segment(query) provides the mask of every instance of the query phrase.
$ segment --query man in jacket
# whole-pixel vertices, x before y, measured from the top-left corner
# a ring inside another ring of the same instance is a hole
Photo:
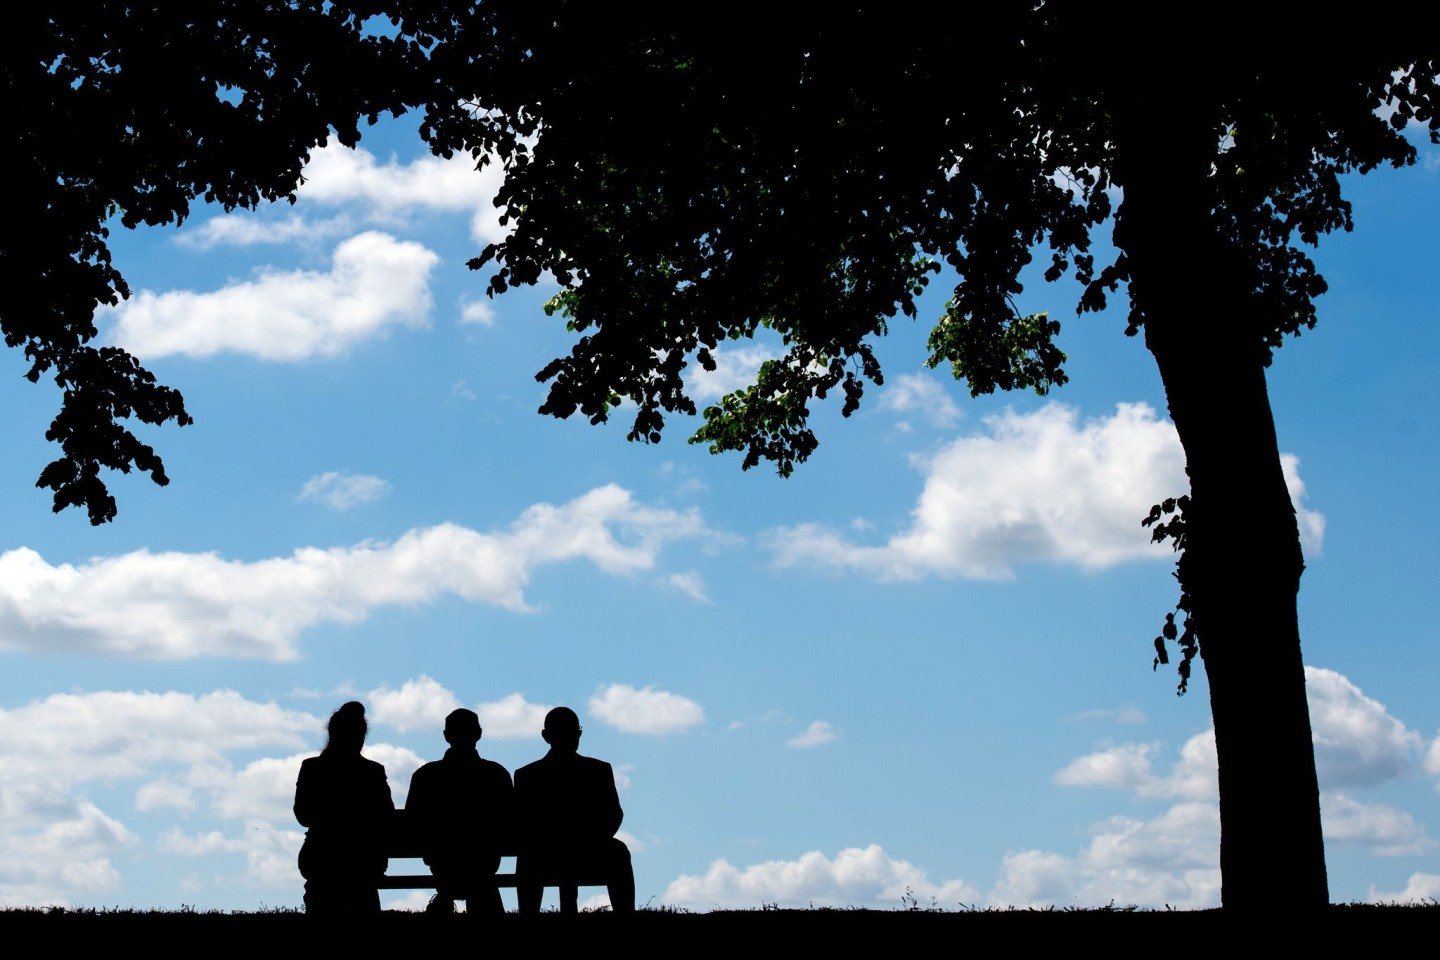
[[[475,746],[483,735],[477,714],[463,707],[447,715],[443,736],[450,746],[442,759],[421,766],[412,776],[405,814],[420,842],[424,858],[436,880],[437,891],[426,912],[451,913],[456,899],[465,899],[470,913],[504,914],[498,887],[484,878],[494,878],[514,815],[514,796],[510,775],[501,764],[480,757]]]
[[[576,881],[590,874],[603,879],[608,888],[612,910],[619,914],[634,912],[634,879],[628,847],[615,836],[623,818],[611,764],[577,754],[582,729],[575,711],[559,706],[547,714],[542,735],[550,748],[545,757],[515,771],[515,786],[524,846],[517,863],[519,908],[522,913],[538,913],[545,881],[559,884],[561,912],[576,913],[578,894]]]

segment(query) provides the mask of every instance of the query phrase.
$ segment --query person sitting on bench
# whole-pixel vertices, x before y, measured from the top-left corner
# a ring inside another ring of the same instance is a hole
[[[515,794],[521,823],[522,851],[517,861],[517,893],[521,913],[539,913],[544,883],[559,883],[561,913],[577,913],[577,881],[587,874],[602,878],[607,885],[612,910],[618,914],[634,912],[635,887],[630,853],[624,842],[615,837],[623,818],[611,764],[577,754],[583,729],[574,710],[557,706],[546,715],[542,737],[551,747],[544,757],[515,771]]]
[[[477,714],[463,707],[448,714],[443,735],[449,746],[442,759],[422,765],[412,776],[405,812],[420,840],[423,856],[434,877],[437,891],[426,910],[433,913],[453,913],[455,900],[464,899],[471,914],[503,915],[504,909],[497,886],[484,880],[495,875],[513,818],[513,790],[510,775],[502,765],[479,756],[476,746],[483,733]]]

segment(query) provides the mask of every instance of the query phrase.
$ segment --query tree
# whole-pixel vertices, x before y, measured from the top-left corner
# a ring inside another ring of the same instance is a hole
[[[65,399],[48,435],[63,452],[39,477],[61,507],[84,504],[96,524],[116,513],[99,469],[140,470],[166,483],[162,460],[121,421],[189,423],[182,400],[121,349],[94,346],[93,310],[129,293],[106,244],[110,226],[180,222],[198,197],[231,208],[291,196],[309,151],[332,136],[354,145],[361,119],[422,104],[422,134],[438,153],[500,158],[509,171],[501,196],[515,233],[479,254],[493,294],[551,273],[562,287],[550,306],[580,336],[571,352],[539,372],[552,386],[541,412],[606,421],[622,398],[635,406],[629,438],[658,442],[668,413],[699,414],[684,385],[688,363],[712,369],[719,344],[771,330],[785,346],[749,386],[705,410],[694,441],[790,472],[815,449],[810,404],[838,389],[847,415],[883,377],[871,345],[897,314],[916,316],[916,299],[945,262],[960,279],[930,338],[931,364],[947,363],[972,392],[1050,388],[1066,382],[1056,320],[1015,310],[1021,272],[1038,248],[1049,250],[1048,281],[1070,272],[1084,285],[1079,310],[1098,310],[1125,285],[1131,336],[1144,332],[1188,460],[1189,497],[1159,505],[1147,520],[1179,546],[1181,677],[1197,651],[1206,667],[1219,754],[1225,906],[1316,906],[1328,899],[1295,605],[1303,559],[1279,461],[1264,372],[1285,337],[1311,327],[1324,282],[1301,246],[1351,224],[1339,175],[1415,159],[1402,128],[1418,120],[1440,141],[1435,44],[1381,22],[1350,25],[1341,43],[1289,13],[1210,5],[1179,45],[1134,34],[1121,46],[1094,9],[1074,4],[1000,5],[968,20],[902,21],[888,10],[827,8],[822,21],[779,23],[760,5],[733,4],[708,22],[687,9],[628,19],[607,6],[555,0],[351,0],[202,0],[137,4],[100,0],[79,10],[16,13],[7,30],[3,71],[12,109],[12,210],[0,235],[0,277],[26,294],[0,308],[6,344],[25,348],[31,380],[53,376]],[[1118,257],[1098,265],[1090,239],[1109,222]]]
[[[541,413],[606,422],[622,399],[634,405],[629,439],[658,442],[667,414],[699,412],[684,390],[687,364],[713,369],[718,345],[767,329],[781,338],[785,353],[761,366],[755,384],[709,407],[691,441],[744,454],[745,469],[768,459],[786,476],[815,449],[810,404],[839,389],[847,416],[882,374],[870,345],[896,314],[916,315],[916,298],[945,261],[960,279],[930,338],[930,364],[948,363],[974,394],[1028,387],[1042,393],[1066,382],[1056,320],[1015,310],[1021,271],[1039,248],[1049,253],[1048,281],[1071,271],[1083,286],[1078,311],[1099,310],[1123,284],[1129,303],[1128,335],[1144,334],[1187,458],[1189,496],[1157,506],[1147,521],[1179,548],[1180,626],[1170,619],[1164,634],[1182,644],[1182,684],[1197,651],[1206,668],[1219,757],[1223,904],[1232,909],[1320,906],[1329,900],[1295,602],[1304,561],[1282,472],[1264,372],[1286,337],[1313,327],[1324,282],[1302,247],[1352,223],[1339,176],[1415,160],[1402,129],[1414,119],[1440,140],[1434,44],[1368,26],[1346,34],[1344,46],[1281,13],[1210,9],[1179,46],[1140,37],[1118,48],[1094,10],[1071,4],[1000,5],[979,19],[912,22],[872,8],[827,8],[822,19],[784,24],[745,4],[703,23],[690,11],[621,22],[607,7],[558,1],[403,8],[402,29],[428,51],[432,85],[422,132],[438,153],[501,157],[512,236],[485,249],[471,266],[491,269],[490,294],[552,274],[562,287],[549,306],[579,336],[572,350],[537,374],[551,385]],[[1116,259],[1097,265],[1090,239],[1110,222]]]
[[[83,505],[94,525],[113,519],[117,509],[100,469],[147,472],[158,485],[168,483],[162,459],[124,424],[132,418],[151,424],[190,424],[180,392],[160,384],[135,358],[116,346],[95,346],[94,310],[130,294],[107,246],[110,227],[180,223],[197,197],[229,209],[292,196],[310,149],[334,136],[352,146],[359,138],[358,119],[400,109],[402,93],[394,84],[410,48],[404,41],[371,34],[363,28],[378,4],[233,0],[133,3],[99,0],[81,5],[30,5],[7,18],[3,73],[10,118],[10,206],[0,231],[0,282],[13,293],[0,308],[0,328],[8,346],[24,348],[32,383],[49,376],[63,392],[62,406],[46,434],[62,451],[41,473],[37,485],[54,491],[54,510]]]

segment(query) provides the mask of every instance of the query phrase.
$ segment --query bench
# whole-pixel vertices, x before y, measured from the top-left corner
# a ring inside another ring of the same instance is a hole
[[[395,859],[422,859],[422,845],[403,809],[396,809],[388,825],[385,848],[387,857]],[[538,884],[545,888],[559,888],[561,892],[561,904],[574,903],[576,898],[575,889],[582,886],[606,886],[606,879],[598,875],[570,873],[566,875],[540,875]],[[392,874],[388,872],[377,881],[377,890],[436,889],[436,881],[432,874]],[[499,888],[517,888],[519,884],[516,872],[498,872],[484,879]],[[511,841],[502,845],[501,857],[517,857],[521,853],[518,842]]]

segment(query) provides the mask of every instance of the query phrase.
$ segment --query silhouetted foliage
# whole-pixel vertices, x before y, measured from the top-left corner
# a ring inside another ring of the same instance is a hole
[[[358,122],[399,107],[404,41],[364,35],[362,25],[381,5],[371,2],[217,0],[135,3],[98,0],[83,4],[24,4],[6,16],[3,69],[11,145],[7,152],[10,206],[0,228],[0,280],[11,294],[0,307],[0,328],[8,346],[24,349],[31,382],[50,377],[63,392],[62,406],[45,436],[61,446],[61,456],[42,470],[37,485],[54,490],[54,510],[83,505],[95,525],[113,519],[117,509],[100,470],[141,470],[162,486],[169,482],[161,459],[124,421],[192,423],[179,392],[165,386],[122,348],[93,346],[95,308],[129,296],[129,288],[110,257],[109,229],[182,222],[196,199],[231,209],[291,196],[311,149],[334,137],[351,146],[359,140]]]

